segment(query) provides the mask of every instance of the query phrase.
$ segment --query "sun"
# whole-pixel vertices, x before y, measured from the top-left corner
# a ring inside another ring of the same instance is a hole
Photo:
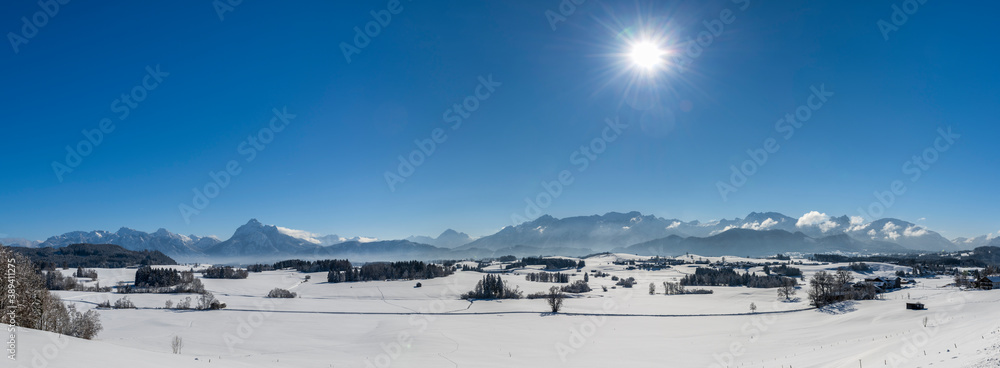
[[[648,70],[653,69],[660,65],[663,61],[660,57],[666,53],[655,44],[648,41],[643,41],[633,44],[629,56],[634,65]]]

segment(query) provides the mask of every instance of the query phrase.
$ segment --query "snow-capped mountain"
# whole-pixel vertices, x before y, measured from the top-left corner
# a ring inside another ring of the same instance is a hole
[[[599,216],[584,216],[559,219],[546,215],[518,225],[506,227],[497,233],[476,240],[457,249],[463,250],[474,249],[494,250],[518,245],[541,248],[588,248],[595,251],[603,251],[635,245],[656,240],[669,243],[686,238],[710,239],[709,242],[722,239],[714,236],[728,233],[725,241],[743,244],[754,243],[749,239],[762,234],[744,231],[730,232],[736,230],[766,232],[779,230],[788,234],[798,234],[813,240],[828,238],[816,251],[858,249],[885,252],[896,250],[947,251],[963,249],[935,232],[913,223],[891,218],[867,222],[862,218],[845,216],[833,217],[817,211],[811,211],[797,218],[774,212],[752,212],[744,218],[726,219],[704,222],[661,218],[636,212],[622,213],[612,212]],[[692,240],[684,244],[701,244],[706,241]],[[846,235],[851,239],[837,236]]]
[[[1000,239],[1000,232],[987,234],[972,238],[959,237],[959,238],[952,239],[952,243],[954,243],[958,248],[963,249],[973,249],[977,247],[983,246],[987,246],[998,239]]]
[[[102,230],[97,230],[88,232],[80,231],[75,231],[51,237],[38,245],[40,247],[61,247],[73,244],[83,243],[98,244],[115,244],[129,250],[157,250],[169,256],[187,256],[200,253],[202,249],[217,244],[219,240],[213,237],[207,237],[189,236],[172,233],[162,228],[152,233],[122,227],[115,233]]]
[[[150,233],[123,227],[116,232],[102,231],[76,231],[52,237],[41,243],[7,241],[7,244],[46,247],[60,247],[75,243],[116,244],[130,250],[157,250],[172,257],[191,260],[305,258],[361,256],[371,260],[400,259],[405,256],[423,259],[470,258],[509,254],[528,255],[550,254],[577,255],[613,250],[649,254],[652,250],[709,254],[730,252],[735,255],[757,255],[778,252],[885,252],[969,250],[983,245],[1000,246],[1000,232],[969,239],[961,238],[950,241],[935,232],[910,222],[889,218],[866,222],[860,217],[833,217],[815,210],[796,218],[773,212],[752,212],[745,217],[704,222],[662,218],[637,212],[611,212],[601,215],[568,217],[560,219],[547,215],[513,226],[508,226],[494,234],[474,239],[467,234],[448,229],[437,237],[412,236],[404,240],[381,241],[366,237],[345,238],[334,234],[324,235],[272,225],[266,225],[254,219],[239,227],[228,240],[223,241],[213,236],[202,237],[176,234],[163,229]]]
[[[514,226],[507,226],[495,234],[481,238],[456,248],[462,250],[478,248],[479,249],[495,250],[520,245],[542,248],[581,248],[604,251],[617,247],[630,245],[679,233],[675,220],[668,220],[652,216],[645,216],[638,212],[621,213],[611,212],[602,215],[570,217],[558,219],[548,215],[544,215],[534,220]]]
[[[801,232],[792,233],[781,229],[757,230],[738,228],[731,228],[720,233],[706,237],[682,237],[674,235],[622,248],[615,249],[615,251],[643,255],[676,255],[691,253],[707,256],[740,255],[760,256],[791,252],[806,253],[828,252],[891,253],[907,252],[908,249],[893,243],[859,240],[842,233],[818,238],[813,238]]]
[[[858,239],[866,239],[894,243],[910,249],[929,251],[951,251],[963,249],[936,232],[906,221],[890,218],[884,218],[865,224],[859,224],[851,227],[846,233]]]
[[[405,239],[412,242],[432,245],[445,248],[453,248],[461,246],[473,241],[475,239],[465,233],[456,231],[451,229],[447,229],[436,238],[425,236],[411,236]]]
[[[245,224],[239,227],[229,239],[206,249],[204,253],[210,256],[233,257],[256,256],[268,256],[282,254],[297,254],[308,253],[319,247],[321,243],[319,240],[297,231],[272,225],[264,225],[256,219],[252,219]]]

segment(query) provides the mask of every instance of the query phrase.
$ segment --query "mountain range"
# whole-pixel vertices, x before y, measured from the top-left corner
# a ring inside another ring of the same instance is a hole
[[[162,229],[149,233],[124,227],[113,233],[101,230],[87,232],[77,231],[51,237],[41,242],[0,240],[4,244],[27,247],[62,247],[72,244],[115,244],[129,250],[155,250],[183,261],[265,261],[292,258],[349,258],[353,260],[456,259],[505,255],[562,255],[575,256],[607,251],[624,252],[645,255],[674,255],[688,253],[704,255],[765,255],[790,252],[806,253],[835,252],[858,253],[889,253],[955,251],[989,245],[1000,246],[1000,238],[991,234],[973,238],[958,238],[950,241],[935,232],[905,220],[887,218],[866,222],[860,217],[833,217],[814,211],[795,218],[774,212],[752,212],[744,218],[727,219],[705,222],[669,219],[633,212],[559,218],[545,215],[515,226],[507,226],[496,233],[477,239],[449,228],[436,237],[413,236],[400,240],[381,240],[363,237],[346,238],[335,235],[322,236],[305,231],[264,224],[254,218],[241,226],[225,241],[213,236],[180,235]]]

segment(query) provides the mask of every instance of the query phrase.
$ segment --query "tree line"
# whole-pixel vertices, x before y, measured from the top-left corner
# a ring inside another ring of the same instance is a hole
[[[545,269],[557,269],[578,268],[582,268],[586,266],[585,261],[581,260],[577,261],[571,259],[557,258],[529,257],[523,257],[521,261],[514,263],[520,266],[514,268],[519,268],[528,265],[541,265],[545,266]]]
[[[65,290],[74,291],[97,292],[110,292],[112,288],[110,287],[101,287],[99,281],[93,286],[86,286],[75,277],[73,276],[64,276],[59,270],[52,270],[50,271],[44,271],[44,276],[45,288],[49,290]],[[94,277],[96,280],[96,272]]]
[[[193,271],[180,271],[168,268],[153,268],[149,266],[143,266],[136,270],[135,279],[134,283],[130,285],[120,281],[116,287],[119,293],[188,293],[207,294],[200,279],[195,278]]]
[[[229,266],[219,267],[213,266],[202,271],[203,278],[224,279],[246,279],[249,273],[247,270],[234,268]]]
[[[309,261],[294,259],[280,261],[269,265],[263,264],[256,264],[248,266],[247,269],[250,272],[257,272],[277,270],[291,268],[303,273],[320,272],[326,272],[334,270],[346,270],[352,267],[350,261],[346,259],[341,260],[335,259]]]
[[[160,252],[147,250],[139,251],[127,250],[117,245],[109,244],[74,244],[58,248],[45,247],[37,248],[11,247],[11,251],[22,255],[28,258],[40,269],[54,269],[60,266],[63,268],[76,267],[101,268],[122,268],[134,265],[177,265],[176,261]]]
[[[739,274],[731,268],[716,269],[700,267],[695,270],[695,273],[684,276],[680,281],[680,285],[691,286],[745,286],[753,288],[776,288],[795,281],[787,277],[774,275],[767,275],[761,276],[748,273]]]
[[[380,262],[368,263],[360,267],[352,267],[349,262],[329,271],[327,277],[329,283],[366,281],[399,280],[429,279],[451,275],[454,271],[454,267],[448,267],[417,261],[402,261],[398,262]]]
[[[768,275],[774,274],[782,276],[791,277],[802,277],[803,275],[801,269],[782,264],[782,265],[771,267],[768,265],[763,265],[763,272]]]
[[[542,272],[536,273],[527,273],[525,277],[527,281],[540,282],[565,283],[569,283],[570,275],[557,272],[556,273]]]

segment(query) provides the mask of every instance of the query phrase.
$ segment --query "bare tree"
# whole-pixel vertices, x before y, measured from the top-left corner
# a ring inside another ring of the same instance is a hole
[[[548,303],[553,313],[558,313],[561,308],[565,296],[562,292],[558,287],[553,286],[549,290],[549,292],[546,297]]]
[[[654,283],[650,283],[649,286],[649,293],[650,295],[654,295],[656,290],[655,285]]]
[[[789,282],[782,286],[778,288],[777,294],[779,298],[783,298],[786,300],[790,300],[796,294],[795,285]]]
[[[755,313],[757,309],[757,306],[752,302],[749,307],[751,311],[751,313]]]
[[[175,335],[171,342],[171,344],[172,350],[174,354],[180,354],[182,350],[183,346],[183,342],[181,337]]]

